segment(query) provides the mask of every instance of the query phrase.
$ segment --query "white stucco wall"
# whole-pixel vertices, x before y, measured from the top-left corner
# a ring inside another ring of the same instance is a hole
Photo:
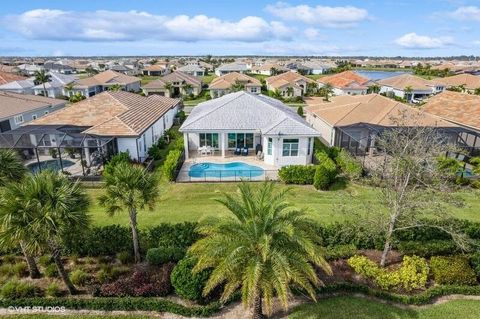
[[[315,129],[321,134],[320,138],[322,142],[326,143],[330,146],[333,146],[334,140],[334,129],[332,126],[322,119],[316,116],[311,113],[307,112],[306,115],[306,121]]]

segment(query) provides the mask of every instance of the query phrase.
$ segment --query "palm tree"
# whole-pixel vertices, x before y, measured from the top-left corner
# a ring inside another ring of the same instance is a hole
[[[75,84],[76,83],[72,82],[68,84],[64,87],[65,92],[67,92],[66,96],[71,97],[71,92],[73,92]]]
[[[288,96],[293,96],[294,92],[294,91],[293,87],[289,86],[288,88],[287,86],[286,92]]]
[[[223,285],[222,302],[227,301],[240,287],[244,306],[253,309],[253,318],[261,318],[263,302],[269,315],[271,311],[274,294],[278,297],[285,309],[288,309],[288,299],[292,296],[290,284],[300,288],[315,300],[315,286],[322,284],[315,273],[314,264],[331,273],[330,267],[323,257],[320,245],[321,240],[315,231],[314,222],[306,215],[306,211],[293,208],[285,200],[288,189],[276,192],[273,183],[267,182],[258,188],[254,188],[245,182],[239,185],[239,195],[224,194],[224,199],[218,200],[234,215],[223,219],[210,218],[202,221],[198,227],[199,234],[205,236],[190,247],[189,253],[198,260],[193,272],[199,272],[208,268],[214,268],[205,286],[203,294],[206,295],[219,285]]]
[[[373,85],[369,86],[367,92],[370,93],[378,94],[380,92],[381,88],[378,84],[371,84]]]
[[[115,84],[109,87],[109,91],[117,92],[118,91],[122,90],[122,86],[119,84]]]
[[[27,171],[25,167],[22,163],[18,155],[15,151],[11,150],[4,149],[0,149],[0,187],[2,187],[9,183],[19,181],[24,177]]]
[[[39,84],[43,84],[43,93],[45,97],[48,97],[48,95],[45,84],[49,82],[51,78],[51,74],[50,76],[43,68],[42,70],[36,71],[34,73],[34,78],[35,76],[34,82]]]
[[[58,271],[70,294],[75,294],[77,290],[70,280],[61,260],[61,238],[67,231],[89,227],[90,217],[87,213],[89,203],[87,195],[78,183],[72,182],[66,176],[47,170],[38,174],[27,176],[22,182],[9,185],[5,190],[0,201],[0,220],[2,227],[0,234],[0,244],[10,245],[16,242],[23,242],[22,248],[29,253],[40,253],[46,251],[50,251]]]
[[[238,81],[234,81],[236,82],[230,86],[230,91],[235,92],[241,91],[245,89],[245,85],[237,80]]]
[[[173,85],[171,82],[166,82],[168,83],[165,83],[164,87],[167,92],[168,92],[168,97],[170,97],[172,93]]]
[[[105,207],[108,214],[113,216],[116,212],[124,210],[129,212],[130,223],[132,234],[135,261],[140,263],[140,253],[137,223],[137,214],[139,209],[144,209],[146,205],[149,209],[153,209],[158,195],[158,180],[156,175],[149,173],[142,165],[134,165],[123,162],[115,166],[111,174],[104,175],[104,179],[106,188],[106,193],[99,198],[100,204]]]
[[[474,91],[475,96],[476,95],[480,95],[480,88],[476,88]]]
[[[404,98],[408,101],[411,101],[409,100],[413,99],[413,97],[412,92],[413,94],[413,88],[410,86],[406,86],[404,89],[404,93],[406,97]]]
[[[191,94],[189,92],[193,89],[193,85],[189,84],[190,83],[185,83],[182,87],[182,89],[185,95]]]
[[[329,95],[333,93],[333,87],[330,83],[326,83],[322,88],[325,97],[325,101],[329,102]]]

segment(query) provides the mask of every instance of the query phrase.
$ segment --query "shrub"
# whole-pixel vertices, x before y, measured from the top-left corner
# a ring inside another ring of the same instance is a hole
[[[176,174],[175,173],[180,159],[182,155],[181,151],[177,149],[172,149],[168,154],[162,167],[162,172],[164,177],[169,181],[174,181],[176,176]]]
[[[13,274],[12,269],[12,265],[8,263],[3,263],[5,264],[0,265],[0,277],[5,277],[14,275]]]
[[[53,282],[48,286],[47,285],[46,292],[45,290],[47,296],[54,297],[59,297],[62,295],[62,291],[57,283]]]
[[[346,150],[342,149],[338,154],[336,158],[336,162],[338,166],[343,173],[348,179],[353,180],[358,180],[362,175],[363,170],[361,164],[351,155]]]
[[[478,278],[479,276],[480,278],[480,252],[475,252],[477,253],[472,254],[470,258],[470,262],[472,266],[472,267],[475,272]]]
[[[88,275],[87,273],[80,269],[76,269],[70,273],[70,279],[71,281],[74,285],[83,286],[85,285],[88,279]]]
[[[415,289],[421,289],[425,288],[427,282],[429,271],[429,267],[425,259],[417,256],[404,256],[402,265],[398,271],[400,283],[403,288],[408,291],[411,291]]]
[[[459,249],[455,243],[451,240],[432,240],[430,241],[413,241],[399,242],[397,245],[398,250],[404,254],[411,255],[416,255],[424,257],[429,257],[437,255],[449,255],[455,252],[459,252]]]
[[[45,268],[44,273],[46,277],[51,278],[58,277],[58,272],[57,268],[55,264],[50,264]]]
[[[449,284],[468,285],[472,285],[477,283],[475,273],[470,266],[467,258],[462,256],[455,256],[451,257],[431,257],[430,264],[434,279],[437,284]]]
[[[3,298],[10,299],[27,298],[35,296],[37,290],[35,285],[29,283],[16,280],[11,280],[2,286],[1,291],[0,289],[0,294]]]
[[[326,260],[333,260],[349,258],[355,255],[357,251],[357,247],[355,245],[351,244],[346,244],[344,245],[338,245],[326,247],[325,252],[325,256]]]
[[[4,255],[2,259],[4,263],[8,263],[12,264],[16,262],[16,256],[12,254]]]
[[[184,111],[181,111],[177,113],[177,116],[179,120],[180,124],[181,124],[185,121],[186,117],[186,115]]]
[[[316,169],[314,177],[314,186],[316,189],[327,190],[334,181],[336,177],[337,173],[336,166],[332,159],[328,157],[328,156],[325,152],[319,151],[321,152],[317,152],[316,156],[319,162]]]
[[[116,280],[121,276],[127,274],[130,270],[130,268],[123,266],[102,265],[101,269],[98,272],[96,276],[99,282],[103,284],[108,282],[112,282]]]
[[[182,223],[172,224],[163,223],[145,231],[143,235],[145,243],[145,247],[154,248],[161,246],[174,246],[184,248],[186,249],[199,239],[201,238],[196,231],[197,223],[187,222]]]
[[[152,248],[147,251],[146,258],[149,264],[156,265],[160,265],[169,262],[176,262],[180,260],[184,257],[186,252],[184,248],[173,246],[163,246],[165,247]]]
[[[204,300],[202,296],[202,292],[204,288],[206,282],[212,271],[205,270],[201,272],[194,274],[193,275],[192,270],[196,263],[196,260],[193,258],[185,258],[180,261],[174,268],[171,274],[171,283],[175,290],[176,294],[186,299],[199,302]]]
[[[104,167],[104,171],[103,174],[109,174],[113,173],[114,167],[120,163],[125,163],[123,162],[129,163],[130,161],[130,156],[128,152],[120,152],[113,156]]]
[[[288,165],[290,166],[285,166],[281,168],[278,172],[280,179],[287,184],[292,184],[309,185],[313,184],[316,167],[312,165]]]
[[[133,257],[131,252],[129,251],[123,251],[116,254],[116,258],[121,262],[119,263],[126,264],[130,263],[133,261]]]
[[[297,114],[302,117],[304,116],[304,111],[302,106],[300,105],[297,109]]]
[[[19,262],[15,264],[14,264],[12,268],[12,273],[18,277],[22,277],[27,275],[28,273],[28,271],[27,264],[23,262]]]
[[[38,258],[38,264],[45,268],[51,264],[53,263],[53,261],[52,256],[48,255],[43,255]]]
[[[150,158],[151,156],[154,160],[158,160],[161,159],[162,156],[161,155],[162,153],[160,147],[156,145],[152,145],[148,150],[148,154]]]

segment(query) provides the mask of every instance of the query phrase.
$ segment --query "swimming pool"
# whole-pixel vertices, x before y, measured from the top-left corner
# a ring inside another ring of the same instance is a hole
[[[223,178],[228,177],[240,177],[238,178],[247,177],[256,177],[260,176],[264,174],[264,169],[260,167],[240,162],[222,163],[223,164],[215,163],[205,162],[203,163],[198,163],[191,166],[189,170],[189,176],[198,178],[211,177]]]
[[[27,167],[33,173],[37,173],[41,168],[41,170],[45,170],[49,169],[55,171],[60,171],[61,169],[60,163],[59,159],[55,160],[51,160],[41,161],[40,164],[36,162],[34,163],[28,164]],[[75,163],[69,160],[66,160],[62,159],[62,164],[64,168],[69,167],[75,164]]]

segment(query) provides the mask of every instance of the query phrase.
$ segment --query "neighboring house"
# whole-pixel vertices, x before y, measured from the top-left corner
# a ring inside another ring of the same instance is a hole
[[[472,132],[465,132],[459,136],[458,143],[461,146],[471,151],[476,151],[477,157],[480,153],[480,96],[465,94],[449,91],[444,91],[444,92],[432,97],[427,100],[427,103],[422,106],[422,110],[427,113],[437,116],[443,119],[472,131]]]
[[[205,75],[205,69],[196,64],[187,64],[187,65],[180,67],[177,70],[177,72],[182,72],[193,76],[200,77]]]
[[[267,75],[270,76],[289,71],[289,69],[285,68],[285,67],[278,64],[272,63],[266,63],[260,66],[253,66],[251,70],[252,73],[255,74]]]
[[[124,65],[113,65],[109,67],[109,71],[110,70],[127,75],[131,76],[135,75],[135,71],[131,68],[128,67]]]
[[[333,94],[338,96],[345,95],[360,95],[367,94],[368,86],[372,84],[370,80],[364,77],[353,71],[345,71],[340,73],[327,76],[318,79],[319,86],[322,87],[327,83],[331,85],[333,89]]]
[[[44,84],[38,84],[32,88],[35,95],[41,95],[50,97],[55,98],[63,96],[67,96],[71,95],[71,92],[67,92],[65,88],[67,85],[73,83],[78,80],[78,76],[64,74],[53,72],[49,72],[50,78],[49,82],[45,83],[45,87],[47,94],[44,93]]]
[[[39,96],[9,92],[0,92],[0,132],[6,132],[15,129],[24,124],[41,117],[49,113],[62,108],[65,107],[67,101]]]
[[[473,93],[476,89],[480,89],[480,76],[478,76],[466,73],[455,75],[448,77],[435,79],[439,82],[445,85],[446,88],[456,87],[463,86],[467,93]]]
[[[405,117],[407,125],[415,126],[419,124],[430,127],[435,127],[453,142],[455,141],[459,128],[458,126],[433,115],[423,114],[417,109],[378,94],[370,94],[366,95],[346,96],[333,97],[330,102],[324,102],[322,98],[312,98],[305,100],[308,105],[305,109],[306,119],[320,134],[321,141],[328,146],[337,146],[347,149],[356,155],[368,153],[373,154],[376,148],[375,139],[384,130],[398,126],[394,118]]]
[[[309,69],[309,73],[307,74],[320,75],[318,74],[323,74],[329,71],[336,66],[318,61],[306,61],[301,64],[308,69]]]
[[[284,67],[293,72],[297,72],[303,75],[306,75],[311,74],[312,70],[311,68],[303,64],[304,63],[292,62],[294,63],[289,63],[285,65],[286,66]]]
[[[18,75],[14,73],[6,72],[0,70],[0,85],[2,85],[6,84],[10,82],[21,80],[26,80],[27,78],[23,76]]]
[[[228,153],[232,153],[238,148],[246,148],[254,155],[256,149],[263,148],[263,161],[267,164],[279,167],[292,164],[306,165],[312,162],[314,138],[320,135],[307,122],[288,106],[277,100],[263,95],[257,95],[241,91],[223,96],[219,98],[198,104],[192,111],[179,130],[184,134],[185,155],[187,159],[191,153],[196,153],[199,147],[209,146],[217,150],[224,158]]]
[[[143,75],[150,76],[160,76],[168,74],[170,71],[167,65],[163,64],[155,64],[145,67],[143,70]]]
[[[111,152],[128,152],[132,160],[143,161],[148,157],[148,149],[157,142],[160,137],[173,125],[174,118],[181,106],[181,100],[157,96],[144,97],[134,93],[119,91],[115,92],[107,91],[38,119],[23,128],[23,131],[28,131],[29,126],[35,127],[36,131],[41,132],[51,127],[61,132],[65,131],[70,138],[74,134],[79,141],[84,141],[84,145],[80,145],[85,153],[83,157],[89,166],[94,152],[104,153]],[[108,137],[108,144],[97,147],[96,139],[104,141]],[[50,144],[55,147],[55,141],[51,139]]]
[[[24,94],[34,94],[33,86],[34,87],[35,86],[34,79],[35,78],[28,78],[24,80],[18,80],[6,83],[7,84],[0,85],[0,92],[7,92],[5,91]]]
[[[140,85],[141,79],[139,78],[130,76],[110,70],[108,70],[87,78],[76,80],[73,91],[69,92],[70,94],[74,94],[79,91],[83,96],[89,97],[107,90],[111,87],[115,85],[119,85],[122,90],[130,92],[136,92],[140,90]]]
[[[76,70],[72,67],[70,65],[57,63],[53,62],[46,62],[43,66],[43,68],[47,71],[54,73],[68,74],[72,74],[76,72]]]
[[[281,95],[285,97],[296,97],[303,96],[307,91],[307,83],[315,83],[315,81],[298,73],[291,71],[274,76],[265,79],[267,88],[267,90],[272,91],[277,91]]]
[[[417,76],[409,74],[402,74],[400,75],[380,80],[377,82],[381,87],[380,93],[392,94],[398,97],[403,98],[410,102],[415,102],[431,95],[439,93],[445,89],[445,85],[438,80],[427,80]]]
[[[150,95],[154,94],[169,97],[178,97],[192,94],[192,95],[196,96],[200,94],[202,90],[202,82],[196,77],[179,71],[175,71],[166,75],[159,79],[152,81],[147,84],[142,86],[142,89],[145,95]]]
[[[17,67],[20,73],[26,76],[30,76],[34,75],[36,71],[39,71],[44,70],[43,66],[31,64],[20,64],[22,65],[18,65]]]
[[[260,81],[250,76],[236,72],[232,72],[214,79],[209,85],[210,95],[211,93],[212,98],[216,98],[222,96],[226,94],[231,93],[232,86],[237,85],[241,85],[245,91],[256,94],[260,94],[262,85]]]
[[[243,63],[235,62],[234,63],[224,64],[221,65],[215,69],[215,73],[217,76],[221,76],[230,73],[235,72],[240,73],[244,73],[248,72],[247,64]]]

